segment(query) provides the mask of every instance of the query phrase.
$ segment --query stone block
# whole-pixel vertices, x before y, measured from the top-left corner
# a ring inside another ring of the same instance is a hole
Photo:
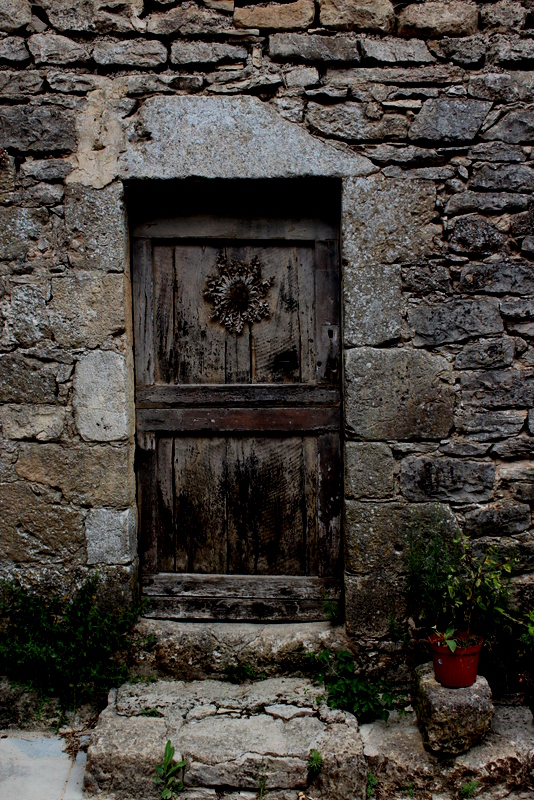
[[[143,68],[153,68],[166,63],[168,55],[166,47],[160,41],[149,39],[138,39],[122,41],[97,41],[92,50],[92,56],[95,62],[102,66],[121,66]]]
[[[269,35],[269,55],[274,59],[288,59],[297,58],[306,61],[319,61],[323,62],[338,61],[350,61],[359,62],[360,56],[358,49],[358,39],[351,34],[340,34],[329,36],[287,33]]]
[[[454,364],[456,369],[494,369],[509,366],[513,361],[515,346],[514,341],[512,337],[505,336],[497,339],[483,340],[465,345],[456,357]]]
[[[449,239],[449,248],[456,253],[466,253],[470,254],[499,252],[506,251],[507,240],[505,235],[499,232],[486,218],[475,214],[464,217],[457,218],[451,235]]]
[[[450,197],[445,208],[445,213],[449,216],[477,211],[484,213],[502,213],[506,211],[515,211],[527,208],[530,201],[530,196],[526,194],[521,194],[505,192],[481,192],[463,191]]]
[[[512,111],[507,114],[494,125],[485,132],[483,138],[503,141],[507,143],[515,144],[523,142],[527,143],[531,141],[534,135],[534,112],[524,109],[525,110]]]
[[[530,262],[520,258],[497,258],[483,263],[470,263],[462,268],[459,290],[466,293],[475,292],[479,293],[514,294],[529,294],[534,292],[534,268]]]
[[[94,351],[82,357],[76,366],[73,384],[74,390],[73,403],[77,428],[83,439],[87,441],[111,441],[129,439],[133,436],[133,368],[123,355],[109,351]]]
[[[295,30],[307,28],[312,24],[315,14],[315,8],[313,0],[297,0],[284,4],[270,3],[264,6],[257,5],[238,7],[234,9],[234,25],[239,28],[254,28],[278,30]]]
[[[217,64],[223,62],[246,61],[249,53],[245,47],[223,43],[209,42],[191,42],[179,40],[173,43],[171,49],[171,63],[176,64]]]
[[[534,42],[529,38],[524,38],[516,36],[507,37],[501,36],[495,36],[491,50],[492,60],[498,64],[519,67],[524,63],[527,64],[534,56]]]
[[[396,462],[389,447],[382,443],[365,443],[347,442],[345,446],[345,493],[347,497],[356,499],[363,498],[382,498],[391,497],[395,491]]]
[[[534,96],[534,76],[530,72],[515,71],[511,72],[494,72],[470,76],[468,91],[469,95],[483,99],[490,99],[495,101],[512,102],[523,100],[532,100]]]
[[[320,22],[323,26],[339,29],[350,29],[374,31],[388,33],[393,30],[395,21],[394,9],[392,3],[387,0],[319,0],[320,16]]]
[[[462,399],[465,404],[491,409],[517,407],[529,408],[534,405],[534,368],[525,368],[512,367],[505,369],[467,373],[460,376],[460,383]]]
[[[160,179],[196,176],[210,178],[263,178],[275,177],[368,175],[377,170],[369,160],[319,140],[304,129],[283,119],[275,109],[255,97],[194,97],[179,96],[149,98],[131,119],[131,134],[133,141],[124,155],[119,157],[118,170],[123,178]]]
[[[398,35],[403,36],[421,36],[427,38],[438,38],[442,36],[467,36],[475,34],[478,28],[478,10],[476,6],[461,2],[456,2],[447,3],[439,2],[425,2],[421,4],[412,4],[401,10],[398,16]]]
[[[31,19],[31,6],[29,0],[3,0],[0,10],[0,30],[10,33],[16,31],[30,23]]]
[[[459,432],[469,434],[477,439],[488,440],[515,435],[522,429],[528,413],[522,410],[480,411],[478,405],[462,408],[457,411],[454,418],[455,426]]]
[[[21,37],[13,36],[0,39],[0,60],[16,63],[28,60],[30,56],[25,44],[25,40]]]
[[[0,356],[0,402],[7,403],[22,403],[53,404],[57,403],[57,388],[56,377],[58,369],[57,364],[43,362],[17,354],[5,354]]]
[[[506,503],[479,507],[465,513],[465,523],[464,532],[471,537],[490,536],[503,536],[517,534],[529,528],[531,523],[530,505],[513,503]]]
[[[532,235],[534,232],[534,206],[531,205],[528,211],[510,216],[510,233],[514,236],[519,237]]]
[[[379,570],[370,575],[351,575],[346,572],[344,581],[345,595],[345,623],[347,634],[354,639],[365,641],[367,648],[370,640],[378,640],[387,637],[391,627],[392,618],[401,622],[406,612],[404,578],[400,574],[383,570]]]
[[[469,141],[474,138],[491,108],[491,102],[480,100],[457,98],[436,98],[425,101],[421,110],[410,127],[409,138],[413,140],[423,140],[447,142],[464,141]]]
[[[33,152],[55,152],[59,151],[72,152],[76,149],[76,141],[75,118],[74,112],[57,105],[38,106],[20,105],[13,106],[1,106],[0,111],[0,147]]]
[[[404,572],[404,558],[403,554],[406,534],[416,512],[416,507],[409,505],[405,502],[359,502],[347,500],[345,506],[344,532],[345,536],[345,569],[351,574],[372,576],[381,572],[400,574]]]
[[[90,446],[84,443],[72,445],[24,443],[20,448],[16,468],[17,475],[33,483],[37,483],[59,489],[67,501],[83,506],[104,506],[123,509],[131,505],[135,499],[135,486],[133,460],[133,452],[130,446],[114,447],[107,445]]]
[[[408,40],[397,39],[392,37],[381,39],[361,38],[360,45],[362,52],[362,57],[368,59],[383,63],[407,63],[411,64],[416,63],[430,63],[435,62],[435,58],[429,51],[425,43],[421,40],[416,39]]]
[[[408,307],[408,319],[416,334],[415,346],[433,346],[445,343],[459,342],[469,338],[501,333],[503,329],[503,324],[499,310],[499,301],[495,298],[478,298],[453,300],[435,304],[421,303]]]
[[[152,13],[147,20],[147,32],[155,35],[168,36],[179,32],[182,36],[189,36],[218,33],[222,33],[231,29],[228,18],[225,14],[206,8],[202,8],[195,5],[183,4],[162,13]]]
[[[106,0],[60,0],[40,0],[40,4],[46,11],[50,24],[58,30],[63,31],[102,33],[116,32],[121,33],[131,33],[139,29],[140,25],[138,17],[143,9],[142,0],[122,0],[118,3],[111,3]]]
[[[366,105],[361,103],[349,102],[330,106],[313,103],[309,104],[306,118],[309,125],[314,129],[325,135],[352,141],[361,140],[381,140],[389,138],[404,138],[408,132],[409,123],[404,115],[396,114],[385,114],[380,119],[372,120],[366,114]]]
[[[85,526],[87,545],[87,564],[123,564],[131,562],[135,557],[137,545],[137,516],[136,509],[132,508],[122,511],[106,508],[92,509],[87,516]]]
[[[453,424],[454,394],[451,365],[444,358],[432,355],[424,351],[401,349],[374,349],[365,347],[346,351],[345,370],[346,391],[345,400],[345,418],[348,433],[364,440],[399,440],[416,438],[441,439],[448,435]]]
[[[500,2],[485,6],[481,9],[481,20],[484,28],[495,29],[502,31],[518,30],[524,27],[528,11],[518,2],[514,2],[510,0],[500,0]]]
[[[63,347],[97,347],[109,338],[117,335],[124,331],[126,326],[126,305],[128,301],[124,276],[111,274],[101,276],[87,272],[78,272],[73,275],[66,275],[52,279],[52,298],[48,306],[50,323],[57,344]]]
[[[25,284],[11,286],[10,297],[11,301],[4,311],[4,320],[11,335],[17,343],[25,347],[29,347],[51,336],[46,305],[50,298],[50,290],[48,286]]]
[[[496,165],[498,164],[484,164],[479,170],[475,171],[471,179],[470,186],[474,189],[517,192],[528,191],[534,191],[534,169],[524,164]]]
[[[3,521],[0,530],[0,558],[4,564],[38,565],[40,572],[50,564],[70,568],[85,563],[84,513],[49,501],[46,496],[33,489],[25,481],[15,483],[0,484],[0,517]]]
[[[36,439],[40,441],[48,441],[60,438],[64,428],[66,413],[64,407],[44,404],[34,405],[22,403],[18,405],[5,405],[0,408],[0,423],[2,427],[2,433],[5,438],[18,440],[29,439]]]
[[[37,70],[16,71],[4,70],[0,72],[0,97],[15,102],[26,102],[29,97],[39,92],[43,85],[43,79]],[[0,134],[0,142],[6,141],[3,147],[7,146],[7,142],[11,140],[15,142],[23,139],[17,139],[17,123],[25,123],[28,129],[26,133],[20,132],[19,137],[30,137],[31,120],[27,123],[23,114],[18,114],[16,109],[9,114],[2,116],[2,129],[5,124],[6,130]]]
[[[66,232],[69,239],[69,261],[72,266],[87,270],[96,269],[108,272],[122,272],[128,268],[128,233],[126,219],[123,188],[120,183],[113,183],[102,189],[94,189],[90,187],[74,184],[67,187],[65,201],[65,222]]]
[[[495,475],[495,464],[485,461],[460,460],[455,458],[426,456],[409,456],[401,462],[400,480],[402,493],[408,500],[419,502],[432,500],[465,503],[488,501],[492,498]]]
[[[521,435],[493,445],[491,451],[491,456],[499,458],[529,458],[534,456],[534,437],[525,434]]]
[[[35,34],[28,39],[28,46],[33,56],[36,64],[45,64],[62,65],[77,62],[84,62],[88,60],[88,53],[87,48],[68,38],[60,35],[46,33],[44,34]]]
[[[319,75],[318,70],[314,67],[297,66],[288,70],[284,75],[285,84],[289,88],[304,86],[313,86],[319,83]]]
[[[416,709],[418,722],[425,745],[433,753],[452,756],[465,752],[478,743],[490,730],[494,711],[491,690],[486,679],[479,675],[471,687],[456,689],[448,689],[442,686],[435,680],[432,663],[427,663],[416,668]]]
[[[43,228],[43,219],[41,213],[31,209],[15,207],[0,207],[0,229],[2,233],[0,240],[0,260],[12,261],[24,258],[31,243],[31,239],[37,239]]]
[[[467,67],[473,67],[479,65],[486,53],[486,42],[482,36],[476,35],[462,38],[454,38],[444,37],[440,42],[440,46],[443,53],[455,63]]]
[[[471,147],[468,153],[469,158],[476,161],[505,162],[524,162],[526,157],[522,147],[505,143],[501,141],[491,141],[487,142],[481,142]]]

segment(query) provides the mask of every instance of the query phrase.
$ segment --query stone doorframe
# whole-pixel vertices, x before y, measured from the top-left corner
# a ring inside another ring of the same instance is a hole
[[[398,545],[398,521],[410,513],[407,504],[395,499],[396,468],[388,443],[418,438],[438,439],[448,433],[453,402],[451,370],[446,360],[405,344],[400,265],[432,251],[434,235],[442,230],[432,223],[435,212],[435,187],[431,181],[385,177],[372,163],[349,148],[318,139],[301,126],[283,119],[276,111],[255,97],[155,97],[146,101],[135,114],[125,120],[121,99],[99,90],[90,95],[87,108],[79,121],[79,149],[68,182],[78,196],[80,220],[93,218],[98,204],[107,218],[101,220],[107,259],[124,259],[124,275],[129,276],[128,229],[122,190],[122,181],[188,178],[249,179],[322,177],[342,179],[342,252],[345,460],[345,603],[347,632],[368,642],[386,635],[391,614],[399,613],[402,588],[402,559]],[[75,403],[78,428],[87,427],[85,439],[103,441],[98,432],[106,429],[108,442],[128,438],[133,448],[134,393],[131,347],[124,356],[94,350],[77,365],[75,381]],[[89,562],[135,566],[134,506],[127,512],[117,512],[117,519],[95,520],[95,531],[87,526]],[[124,285],[125,328],[132,346],[130,293],[127,276]],[[91,380],[101,370],[109,372],[107,382]],[[132,461],[125,480],[132,481]]]

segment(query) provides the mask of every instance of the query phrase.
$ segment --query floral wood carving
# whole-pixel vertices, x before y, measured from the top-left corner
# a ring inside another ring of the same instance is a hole
[[[275,278],[263,279],[259,260],[256,255],[250,263],[234,259],[230,259],[221,251],[218,256],[216,263],[220,274],[209,276],[206,281],[206,287],[204,291],[204,298],[213,304],[213,311],[210,318],[218,321],[230,331],[238,334],[242,333],[245,323],[251,324],[270,317],[270,310],[268,304],[264,299],[273,283]]]

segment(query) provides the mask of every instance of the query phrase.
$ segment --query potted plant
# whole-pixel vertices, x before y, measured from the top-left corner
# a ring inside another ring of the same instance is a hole
[[[476,618],[483,628],[498,614],[503,614],[507,605],[512,567],[516,560],[513,556],[503,561],[494,547],[490,547],[482,554],[475,553],[471,541],[463,535],[453,541],[460,547],[461,555],[457,564],[452,564],[448,571],[445,607],[454,622],[442,632],[435,625],[429,639],[433,657],[434,673],[437,681],[448,688],[470,687],[476,680],[480,652],[484,639],[480,634],[472,631],[473,622]]]
[[[408,531],[405,558],[407,585],[407,604],[415,628],[427,633],[432,651],[436,679],[445,686],[456,687],[472,685],[476,678],[479,656],[484,637],[492,644],[502,627],[508,606],[509,584],[515,557],[503,560],[494,546],[484,549],[482,542],[474,543],[464,535],[459,535],[453,519],[441,507],[436,506],[431,516],[414,518]]]

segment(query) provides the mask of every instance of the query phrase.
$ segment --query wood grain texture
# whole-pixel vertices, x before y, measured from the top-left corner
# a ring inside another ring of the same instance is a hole
[[[156,220],[135,226],[133,232],[134,237],[157,239],[236,239],[314,241],[318,239],[334,239],[337,235],[337,227],[320,219],[314,219],[242,218],[202,215]]]
[[[318,408],[308,407],[303,408],[293,407],[291,408],[232,408],[212,408],[138,409],[136,413],[137,431],[152,431],[201,433],[218,432],[248,432],[252,431],[275,432],[307,432],[339,429],[339,409],[335,407]]]
[[[232,385],[159,385],[148,387],[136,387],[136,408],[160,408],[212,406],[212,407],[267,406],[275,407],[280,406],[334,406],[340,404],[340,390],[336,388],[306,384],[236,384]]]
[[[134,310],[134,344],[136,383],[144,385],[150,385],[154,383],[154,341],[152,243],[149,239],[133,239],[133,268],[132,283]]]
[[[174,358],[175,354],[174,341],[174,249],[168,247],[154,246],[153,251],[153,283],[155,362],[154,377],[156,383],[165,384],[173,381],[175,372]]]

